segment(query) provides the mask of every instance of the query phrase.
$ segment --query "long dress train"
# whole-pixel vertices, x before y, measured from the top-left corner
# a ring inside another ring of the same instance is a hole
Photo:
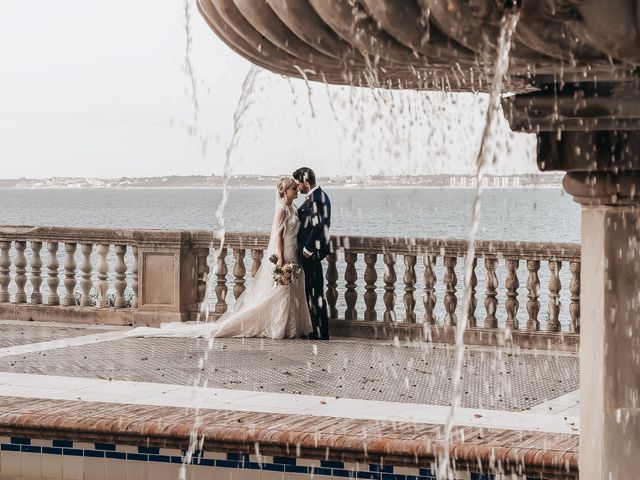
[[[295,209],[280,203],[276,208],[284,210],[284,221],[278,225],[274,222],[270,241],[261,266],[254,278],[252,283],[238,299],[233,307],[215,322],[178,322],[163,324],[160,328],[140,327],[129,332],[127,336],[144,337],[264,337],[276,339],[300,337],[313,331],[305,292],[304,272],[300,271],[296,279],[288,285],[276,285],[272,277],[274,265],[268,261],[268,256],[275,252],[275,244],[277,236],[284,231],[284,263],[294,262],[298,264],[297,251],[297,233],[300,223]],[[273,218],[278,218],[277,211]]]

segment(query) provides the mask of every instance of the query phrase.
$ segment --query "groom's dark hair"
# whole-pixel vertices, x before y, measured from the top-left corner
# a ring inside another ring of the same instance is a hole
[[[301,167],[294,171],[292,175],[294,179],[300,182],[307,182],[312,185],[315,185],[316,181],[315,173],[311,168],[307,167]]]

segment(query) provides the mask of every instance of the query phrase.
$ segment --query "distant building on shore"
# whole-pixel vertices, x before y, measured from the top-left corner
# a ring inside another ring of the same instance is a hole
[[[482,179],[482,185],[486,188],[521,188],[521,177],[514,175],[512,176],[484,176]],[[475,188],[477,184],[477,179],[473,176],[451,176],[449,179],[449,187],[454,188]]]

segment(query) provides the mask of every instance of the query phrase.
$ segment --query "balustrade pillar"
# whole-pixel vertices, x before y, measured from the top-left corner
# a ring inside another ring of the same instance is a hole
[[[403,280],[405,285],[404,292],[403,301],[405,309],[405,322],[412,323],[416,323],[415,304],[416,304],[415,295],[415,285],[417,280],[416,278],[415,267],[417,259],[415,255],[404,255],[404,260],[405,270]]]
[[[114,304],[115,308],[127,308],[127,301],[124,294],[127,286],[126,277],[126,273],[127,267],[124,259],[127,249],[127,245],[116,245],[115,250],[116,260],[114,268],[115,274],[114,288],[116,293]]]
[[[357,320],[357,311],[355,307],[356,305],[358,295],[356,290],[357,272],[355,265],[357,261],[357,253],[349,252],[345,252],[344,255],[346,264],[345,275],[345,285],[346,289],[345,294],[346,309],[344,318],[347,320]]]
[[[100,308],[106,308],[110,306],[109,303],[108,294],[109,284],[108,279],[109,265],[107,259],[110,247],[108,244],[97,244],[98,261],[96,266],[97,274],[97,288],[96,288],[98,295],[97,306]]]
[[[27,296],[25,292],[25,286],[27,282],[26,270],[27,260],[25,256],[26,242],[24,241],[17,241],[14,243],[16,252],[15,265],[15,282],[16,286],[15,303],[19,304],[27,302]]]
[[[377,273],[375,267],[378,255],[365,253],[364,256],[364,261],[366,265],[364,274],[365,286],[364,300],[365,304],[364,321],[377,321],[377,313],[375,309],[377,298],[376,289]]]
[[[10,241],[0,241],[0,302],[10,302],[11,300],[8,288],[11,279],[10,272],[10,268],[11,262],[9,254],[11,243]]]
[[[197,277],[197,303],[202,304],[207,302],[207,285],[210,268],[208,263],[209,249],[200,249],[197,253],[196,263]],[[200,308],[200,311],[206,311],[206,308]]]
[[[519,260],[515,259],[505,259],[505,265],[507,269],[507,277],[505,281],[505,286],[507,289],[507,298],[505,304],[507,315],[506,327],[512,330],[516,330],[519,329],[519,324],[517,318],[517,313],[519,306],[519,302],[517,299],[518,294],[517,290],[519,286],[519,280],[517,274],[517,269],[519,265]]]
[[[484,325],[484,328],[497,328],[498,324],[495,314],[497,310],[498,303],[497,296],[498,279],[496,274],[497,260],[496,258],[485,258],[485,266],[487,273],[487,282],[485,295],[486,297],[484,303],[486,314]]]
[[[328,313],[329,319],[338,319],[337,301],[338,297],[337,284],[338,277],[337,260],[337,252],[332,252],[327,257],[328,265],[326,275],[327,286],[326,295],[328,306]]]
[[[132,293],[131,306],[134,310],[138,308],[139,297],[138,290],[139,286],[138,257],[138,249],[137,245],[133,245],[132,248],[133,261],[132,268]]]
[[[528,293],[527,310],[528,314],[527,329],[529,331],[538,331],[540,328],[540,323],[538,319],[538,316],[540,308],[540,304],[538,300],[539,296],[540,283],[538,273],[540,266],[540,260],[527,260],[527,267],[529,274],[527,284]]]
[[[436,325],[436,319],[434,314],[434,310],[436,302],[435,287],[437,281],[435,268],[436,260],[436,256],[434,255],[425,254],[423,258],[424,268],[425,266],[424,277],[425,289],[424,291],[423,302],[425,310],[424,319],[424,323],[428,325]]]
[[[395,289],[395,285],[397,278],[395,270],[396,254],[394,253],[385,253],[383,258],[385,266],[385,272],[383,278],[385,283],[383,299],[385,306],[385,310],[383,318],[385,322],[396,322],[395,304],[396,298]]]
[[[65,272],[64,285],[66,290],[63,302],[65,306],[73,306],[77,305],[77,301],[75,295],[76,280],[75,276],[77,265],[75,259],[75,252],[78,245],[74,243],[65,243],[65,255],[64,266]]]
[[[238,299],[240,295],[244,292],[245,288],[245,282],[246,268],[244,262],[246,251],[243,249],[233,249],[233,254],[234,262],[233,273],[235,282],[233,290],[234,298]]]
[[[569,287],[571,296],[570,297],[571,304],[570,302],[569,310],[571,318],[570,331],[574,333],[580,333],[580,280],[581,266],[580,262],[572,261],[570,264],[570,269],[572,276]]]
[[[223,247],[218,253],[216,271],[216,284],[215,291],[217,299],[214,311],[217,318],[226,312],[228,307],[226,301],[226,297],[228,290],[226,282],[226,278],[228,271],[226,263],[227,249]]]
[[[457,261],[457,257],[444,257],[444,261],[445,271],[443,280],[445,288],[444,304],[446,312],[445,321],[445,325],[453,326],[457,325],[457,319],[456,312],[457,300],[456,293],[457,277],[455,272],[455,268]]]
[[[58,292],[59,280],[58,276],[59,262],[57,258],[58,242],[48,242],[47,249],[49,254],[47,264],[48,273],[47,274],[47,281],[49,292],[47,300],[48,305],[56,306],[60,304],[60,298]]]
[[[93,244],[81,244],[80,250],[82,255],[82,260],[79,268],[81,272],[81,279],[80,284],[82,292],[80,300],[80,306],[92,306],[93,302],[91,297],[92,279],[92,273],[91,254],[93,250]]]
[[[42,246],[42,242],[36,241],[32,241],[30,244],[32,254],[31,255],[31,274],[30,278],[32,287],[31,299],[30,300],[31,304],[41,305],[43,301],[41,290],[42,278],[42,269],[43,263],[40,254]]]
[[[560,300],[561,280],[560,282],[559,272],[562,266],[562,261],[549,260],[549,267],[551,274],[549,284],[549,304],[548,302],[549,318],[547,328],[548,332],[558,332],[562,329],[559,320],[559,313],[561,304]]]
[[[264,252],[263,250],[256,249],[252,249],[251,252],[252,262],[251,275],[252,279],[256,274],[261,265]]]
[[[472,328],[477,327],[477,320],[475,315],[475,311],[477,307],[476,287],[478,282],[476,272],[477,262],[477,258],[474,258],[472,262],[471,269],[472,269],[469,288],[470,288],[470,298],[468,310],[467,321],[467,327]]]

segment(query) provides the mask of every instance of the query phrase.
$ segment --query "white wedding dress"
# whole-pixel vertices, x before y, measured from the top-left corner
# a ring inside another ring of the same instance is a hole
[[[178,322],[162,324],[160,328],[141,327],[131,330],[126,336],[143,337],[264,337],[276,339],[301,337],[313,331],[305,291],[304,271],[300,271],[296,279],[288,285],[276,285],[273,279],[273,271],[276,266],[267,259],[276,252],[277,236],[284,231],[284,263],[299,262],[297,258],[297,234],[300,224],[296,209],[292,206],[287,206],[278,199],[276,203],[276,210],[269,245],[265,251],[262,263],[251,284],[237,300],[235,306],[214,322]],[[278,209],[284,210],[284,219],[280,224],[276,225]]]

